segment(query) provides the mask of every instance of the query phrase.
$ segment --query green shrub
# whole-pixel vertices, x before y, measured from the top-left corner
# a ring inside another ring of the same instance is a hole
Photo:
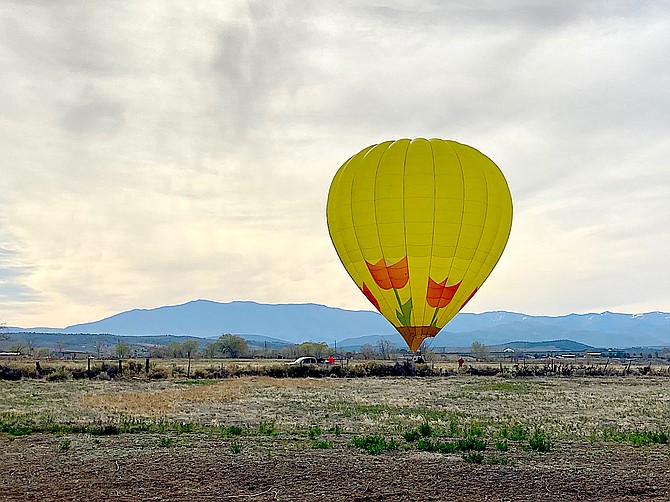
[[[354,437],[349,445],[363,449],[370,454],[380,454],[387,450],[395,450],[397,447],[397,443],[392,439],[388,441],[384,438],[379,436],[366,436],[362,437]]]
[[[429,437],[433,434],[433,430],[432,428],[427,421],[419,425],[418,430],[419,434],[424,437]]]
[[[243,429],[241,426],[237,426],[232,426],[224,427],[224,428],[222,432],[224,436],[238,436],[242,435],[243,431]]]
[[[164,447],[169,447],[172,443],[172,438],[166,437],[162,437],[159,442],[159,446]]]
[[[70,440],[66,438],[61,441],[59,446],[60,450],[65,451],[69,450],[71,446],[71,442]]]
[[[111,424],[99,424],[101,425],[96,425],[88,427],[87,431],[92,435],[100,436],[113,435],[117,435],[121,433],[120,429],[117,425]]]
[[[6,433],[12,436],[19,436],[28,435],[32,433],[33,429],[26,425],[21,424],[11,423],[0,421],[0,432]]]
[[[470,450],[478,451],[483,451],[486,447],[486,441],[480,438],[468,436],[467,438],[461,439],[457,442],[457,446],[459,450],[464,451],[472,451]]]
[[[467,452],[462,455],[463,460],[468,463],[471,463],[480,464],[483,462],[484,458],[483,454],[476,452]]]
[[[509,446],[508,445],[507,441],[497,441],[495,445],[495,449],[499,451],[508,451]]]
[[[336,425],[333,426],[330,431],[331,433],[337,436],[339,436],[342,434],[342,430],[340,426],[336,424]]]
[[[99,371],[94,375],[93,379],[96,380],[107,381],[111,379],[111,378],[107,371]]]
[[[458,419],[456,416],[452,415],[450,418],[449,427],[449,436],[452,437],[456,437],[460,436],[460,429]]]
[[[416,441],[415,446],[418,450],[423,451],[433,451],[433,444],[431,440],[429,439],[423,438]]]
[[[632,444],[637,446],[641,446],[651,444],[668,444],[668,435],[664,432],[635,431],[629,434],[629,439]]]
[[[319,441],[314,441],[312,444],[313,448],[320,449],[332,449],[333,447],[333,442],[328,440],[321,440]]]
[[[320,436],[322,432],[320,427],[318,426],[314,426],[309,428],[308,435],[310,439],[314,439],[319,436]]]
[[[174,428],[177,433],[192,433],[194,430],[194,424],[190,422],[175,422],[174,424]]]
[[[310,376],[313,371],[318,369],[313,365],[294,365],[286,367],[286,373],[289,378],[305,378]]]
[[[480,426],[476,424],[472,424],[467,428],[466,435],[466,436],[471,437],[483,437],[484,435],[484,429]]]
[[[206,371],[202,369],[198,368],[197,370],[196,368],[192,375],[192,378],[197,379],[203,379],[208,378],[208,375]]]
[[[453,443],[436,441],[434,442],[427,438],[423,438],[416,441],[415,445],[418,450],[423,451],[436,452],[446,454],[451,453],[455,453],[458,449],[457,445]]]
[[[446,454],[449,453],[455,453],[458,448],[456,444],[447,442],[435,442],[433,446],[434,450],[435,451]]]
[[[22,373],[19,369],[6,365],[0,365],[0,380],[19,381],[22,377]]]
[[[495,455],[488,458],[487,463],[491,465],[509,465],[513,463],[513,460],[508,457]]]
[[[417,430],[413,429],[411,430],[406,432],[402,434],[403,438],[408,442],[413,442],[421,438],[421,434]]]
[[[239,454],[241,452],[242,448],[240,444],[236,442],[232,442],[230,446],[230,451],[235,454]]]
[[[45,379],[50,382],[60,381],[64,381],[72,379],[72,372],[67,369],[62,367],[46,376]]]
[[[167,368],[159,367],[152,367],[149,372],[148,377],[153,380],[166,379],[170,377],[170,373]]]
[[[261,422],[258,427],[258,433],[262,435],[276,436],[278,433],[274,424],[275,423],[269,423]]]
[[[507,437],[507,439],[514,441],[521,441],[525,440],[528,436],[528,431],[526,431],[522,424],[516,424],[513,425]],[[504,437],[506,436],[501,436]]]
[[[149,421],[139,418],[134,418],[128,417],[123,420],[119,425],[120,433],[132,433],[147,432],[155,429],[156,425],[155,422]]]
[[[529,440],[529,445],[530,449],[540,452],[549,452],[552,448],[552,443],[550,438],[548,434],[542,430],[538,428],[536,428],[531,436]]]

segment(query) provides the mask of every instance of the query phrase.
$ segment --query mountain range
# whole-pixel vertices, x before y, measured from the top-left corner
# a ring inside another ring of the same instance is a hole
[[[7,328],[8,332],[34,332],[71,334],[75,333],[125,335],[185,335],[213,339],[224,333],[237,334],[249,339],[295,343],[306,341],[324,341],[342,348],[354,348],[366,343],[374,344],[379,339],[387,339],[399,347],[405,346],[403,340],[391,325],[377,312],[348,310],[315,304],[264,304],[247,301],[223,303],[206,300],[195,300],[183,304],[149,309],[133,309],[97,321],[69,326],[63,329],[49,328]],[[467,347],[474,341],[493,346],[515,341],[535,342],[553,340],[570,340],[594,347],[613,348],[670,346],[670,313],[652,312],[641,314],[629,314],[608,312],[589,314],[571,314],[560,316],[532,316],[513,312],[496,311],[480,313],[459,313],[432,341],[432,347]]]

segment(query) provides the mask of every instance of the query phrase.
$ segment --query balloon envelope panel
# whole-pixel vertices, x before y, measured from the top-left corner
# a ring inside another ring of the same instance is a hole
[[[345,268],[367,298],[399,331],[412,351],[416,351],[425,338],[435,336],[461,309],[478,290],[498,261],[508,240],[512,218],[512,201],[506,181],[498,167],[487,157],[471,147],[452,141],[437,139],[401,139],[368,147],[352,157],[338,170],[331,185],[327,205],[328,228],[335,248]]]

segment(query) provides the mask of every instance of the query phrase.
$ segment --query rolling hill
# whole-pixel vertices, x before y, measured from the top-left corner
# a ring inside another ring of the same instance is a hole
[[[354,311],[314,304],[263,304],[246,301],[223,303],[206,300],[196,300],[178,305],[126,311],[98,321],[73,325],[63,329],[43,328],[9,328],[12,332],[33,331],[69,334],[82,333],[103,333],[117,336],[130,335],[185,335],[212,339],[224,333],[238,334],[257,341],[301,343],[308,340],[323,341],[343,347],[354,347],[388,337],[395,345],[402,346],[402,340],[392,326],[378,313],[369,311]],[[531,316],[514,312],[496,311],[478,314],[462,313],[456,316],[432,342],[432,347],[466,347],[476,340],[487,345],[497,345],[515,341],[535,342],[553,340],[571,340],[591,346],[619,348],[635,346],[670,346],[670,314],[661,312],[630,314],[606,312],[595,314],[572,314],[561,316]]]

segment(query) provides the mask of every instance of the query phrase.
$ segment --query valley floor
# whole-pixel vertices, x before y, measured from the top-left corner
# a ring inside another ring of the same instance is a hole
[[[239,378],[216,381],[86,381],[47,382],[38,380],[0,381],[0,500],[356,500],[360,501],[453,500],[670,500],[670,379],[664,377],[501,378],[464,376],[439,378],[291,379]],[[356,445],[356,439],[382,438],[387,448],[373,454]]]

